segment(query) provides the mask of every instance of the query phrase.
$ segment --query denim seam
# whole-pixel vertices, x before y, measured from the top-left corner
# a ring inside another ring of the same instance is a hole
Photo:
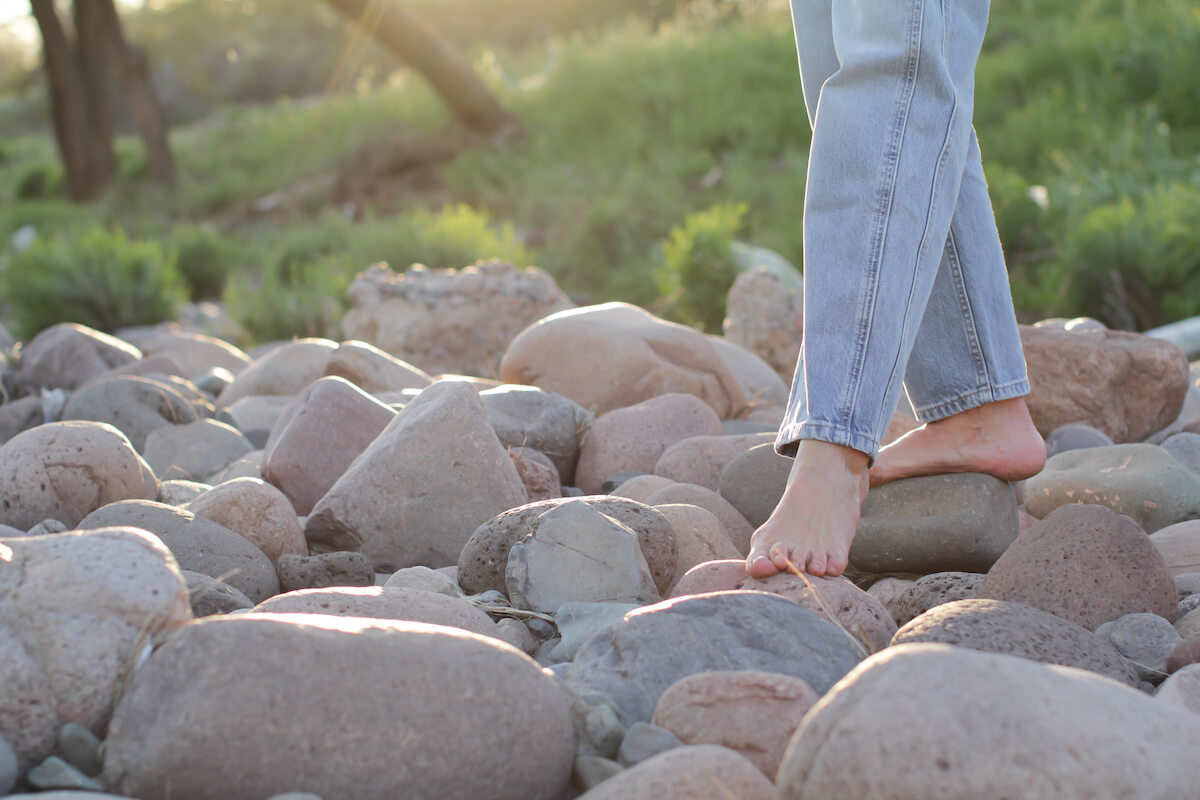
[[[867,455],[872,464],[879,450],[879,441],[868,435],[838,424],[806,420],[801,422],[790,423],[780,428],[775,441],[774,448],[779,455],[794,456],[795,446],[802,440],[817,440],[852,448]]]
[[[978,332],[969,297],[966,290],[962,264],[952,227],[947,237],[946,250],[950,276],[959,302],[964,332],[976,371],[977,387],[981,389],[987,386],[990,375],[978,336]]]
[[[932,422],[989,403],[1020,397],[1029,394],[1030,388],[1027,378],[1022,378],[1016,381],[997,385],[990,385],[967,392],[950,399],[913,409],[920,422]]]

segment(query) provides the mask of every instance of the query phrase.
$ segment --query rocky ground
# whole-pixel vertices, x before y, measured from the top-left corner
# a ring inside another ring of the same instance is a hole
[[[1017,486],[972,473],[905,480],[871,490],[846,578],[747,577],[741,558],[778,497],[789,465],[769,445],[786,397],[786,364],[799,332],[799,307],[762,275],[741,284],[728,337],[709,337],[621,303],[573,309],[544,275],[494,265],[451,273],[368,276],[352,319],[362,341],[292,340],[246,353],[216,338],[169,327],[106,334],[65,323],[7,350],[0,438],[0,793],[46,798],[560,800],[748,798],[1175,798],[1195,796],[1200,772],[1200,393],[1176,345],[1082,321],[1049,321],[1021,331],[1033,386],[1030,407],[1052,455],[1043,473]],[[902,409],[889,430],[893,438],[916,424]]]

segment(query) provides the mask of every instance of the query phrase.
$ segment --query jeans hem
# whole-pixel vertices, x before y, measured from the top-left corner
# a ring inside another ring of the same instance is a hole
[[[914,408],[917,419],[923,423],[934,422],[983,405],[1024,396],[1030,394],[1030,386],[1026,377],[1017,381],[1000,385],[983,387],[948,400]]]
[[[822,441],[848,447],[862,452],[868,456],[872,465],[879,451],[879,442],[868,436],[843,427],[826,423],[810,421],[799,421],[781,426],[774,445],[776,452],[780,455],[794,459],[800,441],[806,439]]]

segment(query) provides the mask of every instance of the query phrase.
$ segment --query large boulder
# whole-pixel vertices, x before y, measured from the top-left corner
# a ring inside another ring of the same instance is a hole
[[[72,528],[86,515],[106,504],[127,499],[151,499],[157,496],[157,481],[152,471],[123,434],[111,425],[95,422],[56,422],[42,425],[19,434],[0,447],[0,523],[25,530],[50,517]]]
[[[803,329],[803,287],[793,285],[762,267],[743,272],[736,278],[729,291],[726,303],[726,318],[723,324],[724,336],[731,341],[755,353],[773,368],[783,381],[790,383],[797,365]]]
[[[938,797],[1019,798],[1023,800],[1082,800],[1101,797],[1170,800],[1191,795],[1200,780],[1200,717],[1156,701],[1138,691],[1089,672],[940,644],[912,644],[893,647],[874,655],[842,680],[805,718],[793,738],[777,777],[777,800],[843,800],[850,797],[924,798]]]
[[[1186,355],[1174,343],[1130,332],[1099,330],[1057,330],[1049,326],[1039,327],[1021,326],[1020,332],[1031,388],[1027,401],[1033,421],[1044,437],[1063,424],[1086,423],[1100,430],[1119,443],[1139,442],[1168,425],[1179,415],[1190,382]]]
[[[792,459],[777,454],[772,443],[765,443],[754,446],[731,459],[725,466],[718,480],[718,493],[731,503],[754,528],[761,527],[770,516],[782,496],[793,463]]]
[[[337,343],[327,339],[309,338],[295,340],[274,349],[256,360],[240,371],[218,397],[218,405],[227,407],[244,397],[256,395],[291,395],[299,393],[314,381],[323,376],[330,357],[338,347]]]
[[[721,419],[730,418],[746,408],[747,399],[743,387],[710,341],[700,332],[656,318],[640,308],[622,303],[611,303],[552,314],[522,332],[513,341],[500,364],[500,377],[507,382],[530,384],[565,395],[598,415],[660,395],[676,392],[693,394],[707,402]]]
[[[566,680],[575,690],[594,689],[610,696],[624,725],[649,720],[663,692],[677,681],[692,674],[714,670],[758,670],[783,673],[807,681],[818,693],[826,691],[863,658],[859,648],[846,633],[814,612],[780,596],[753,591],[731,591],[678,598],[638,609],[593,636],[581,647],[568,670]]]
[[[95,377],[117,367],[134,362],[142,357],[142,352],[137,348],[115,337],[75,323],[60,323],[43,330],[22,347],[16,373],[16,383],[22,393],[34,394],[43,389],[75,389]]]
[[[468,538],[482,522],[526,502],[526,490],[513,464],[492,429],[477,391],[468,382],[440,381],[423,390],[362,453],[313,508],[306,525],[306,537],[317,550],[360,550],[371,558],[378,572],[389,572],[411,565],[438,567],[455,564]]]
[[[593,422],[594,415],[575,402],[561,395],[531,386],[515,385],[502,385],[479,392],[500,443],[509,448],[531,448],[547,456],[556,468],[563,484],[573,485],[580,447],[580,441]]]
[[[110,725],[104,756],[104,783],[113,790],[147,800],[223,800],[230,797],[265,798],[284,792],[308,792],[329,800],[390,800],[403,797],[454,800],[557,800],[565,789],[573,758],[572,726],[566,700],[552,678],[521,652],[494,640],[436,625],[320,615],[255,613],[201,620],[172,635],[134,677]]]
[[[54,753],[57,732],[66,723],[75,722],[102,736],[114,703],[134,667],[150,646],[151,638],[192,618],[186,585],[172,557],[159,541],[142,531],[126,528],[108,528],[85,532],[70,532],[23,538],[0,539],[0,738],[6,739],[17,755],[21,773]]]
[[[188,424],[196,421],[197,417],[194,407],[167,384],[150,379],[132,376],[120,376],[93,383],[74,393],[67,402],[62,415],[63,420],[86,420],[109,423],[124,433],[139,452],[143,451],[147,436],[153,431],[164,426]]]
[[[988,572],[978,591],[979,598],[1020,602],[1048,611],[1093,630],[1103,623],[1134,612],[1153,612],[1172,621],[1177,613],[1176,590],[1172,576],[1147,535],[1133,520],[1099,505],[1073,504],[1061,507],[1022,534]]]

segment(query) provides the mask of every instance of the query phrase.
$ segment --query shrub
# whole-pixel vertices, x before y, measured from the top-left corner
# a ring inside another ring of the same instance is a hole
[[[110,333],[123,326],[156,323],[173,318],[178,306],[185,298],[184,286],[175,270],[171,255],[157,242],[130,240],[121,229],[110,231],[94,226],[78,235],[64,234],[51,238],[39,238],[31,248],[14,259],[0,276],[15,326],[22,337],[27,338],[55,323],[67,321],[80,323]]]
[[[322,337],[339,338],[340,319],[345,309],[346,276],[311,262],[278,262],[256,278],[241,274],[233,276],[228,283],[224,298],[232,316],[244,329],[251,342],[256,343],[300,337]]]
[[[192,226],[179,226],[172,232],[169,243],[175,257],[176,268],[187,287],[192,301],[220,298],[224,290],[234,258],[235,248],[216,231],[208,227]]]
[[[61,193],[63,178],[61,168],[51,163],[36,163],[27,168],[18,180],[14,192],[16,199],[22,200],[46,198]]]
[[[682,322],[699,326],[710,332],[719,332],[723,323],[726,296],[739,270],[731,247],[746,214],[745,204],[732,205],[724,204],[688,216],[683,225],[673,229],[662,247],[662,264],[658,273],[660,288],[670,305],[669,314]]]

